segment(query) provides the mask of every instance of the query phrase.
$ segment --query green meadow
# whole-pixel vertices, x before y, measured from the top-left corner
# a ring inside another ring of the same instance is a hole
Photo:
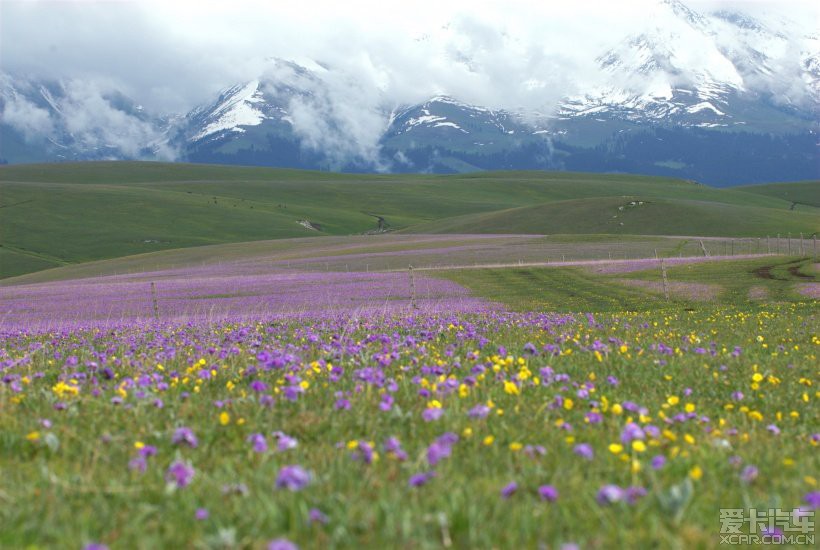
[[[362,175],[259,168],[129,162],[0,166],[0,277],[19,275],[52,267],[172,249],[228,243],[304,237],[359,235],[377,231],[379,216],[390,233],[468,233],[670,235],[749,237],[813,235],[820,227],[816,182],[718,189],[681,180],[625,175],[531,172],[478,173],[447,176],[415,175]],[[792,210],[797,196],[801,204]]]

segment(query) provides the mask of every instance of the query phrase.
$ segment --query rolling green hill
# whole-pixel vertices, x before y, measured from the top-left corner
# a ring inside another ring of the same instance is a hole
[[[531,172],[480,173],[449,176],[411,175],[364,175],[243,167],[127,162],[0,166],[0,278],[62,265],[162,250],[223,243],[311,236],[359,234],[377,229],[377,216],[383,217],[390,230],[451,232],[550,233],[594,232],[607,233],[733,235],[764,236],[778,231],[811,233],[820,227],[820,214],[790,211],[792,200],[754,192],[717,189],[680,180],[625,175]],[[629,201],[644,201],[650,207],[629,214],[624,226],[613,225],[603,217]]]
[[[412,227],[412,231],[422,233],[497,233],[502,232],[536,234],[570,233],[686,235],[715,236],[749,236],[799,233],[812,234],[820,228],[817,215],[804,212],[789,212],[779,209],[714,202],[677,199],[645,199],[641,197],[597,197],[547,203],[538,205],[448,218]]]
[[[744,186],[733,188],[738,191],[767,196],[791,202],[798,206],[804,206],[820,208],[820,181],[804,181],[802,182],[797,182],[774,184],[767,184]]]

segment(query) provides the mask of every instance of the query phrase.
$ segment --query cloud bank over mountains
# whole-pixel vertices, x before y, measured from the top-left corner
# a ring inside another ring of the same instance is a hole
[[[385,136],[398,110],[444,95],[486,109],[515,113],[544,133],[546,119],[583,114],[590,109],[637,108],[672,116],[678,109],[722,111],[716,99],[738,94],[802,112],[815,112],[820,95],[819,9],[812,2],[740,2],[655,0],[564,2],[397,2],[316,0],[311,2],[163,2],[155,1],[73,2],[5,1],[0,26],[2,123],[16,130],[24,142],[47,141],[55,148],[81,148],[103,158],[110,156],[169,159],[184,157],[184,146],[173,133],[228,88],[258,81],[258,100],[275,102],[282,118],[303,148],[324,153],[327,168],[343,167],[353,159],[376,170],[390,170],[381,154]],[[678,99],[682,88],[699,95],[703,101],[683,105]],[[252,98],[236,107],[250,113],[255,109]]]
[[[0,29],[3,71],[98,81],[140,101],[150,112],[181,113],[209,100],[224,87],[260,76],[270,57],[322,63],[356,81],[369,83],[397,103],[415,103],[438,93],[446,93],[486,107],[552,108],[558,99],[595,83],[598,73],[595,58],[619,40],[642,29],[653,17],[661,27],[667,15],[661,1],[634,0],[625,2],[491,2],[279,2],[64,2],[44,1],[4,2]],[[688,4],[700,12],[739,8],[753,15],[762,15],[787,29],[798,50],[803,36],[817,32],[820,10],[807,2],[695,2]]]

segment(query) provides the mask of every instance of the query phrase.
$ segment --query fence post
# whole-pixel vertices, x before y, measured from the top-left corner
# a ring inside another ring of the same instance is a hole
[[[416,293],[414,277],[413,270],[413,266],[409,264],[408,271],[410,280],[411,294],[411,307],[414,309],[418,309],[416,303]]]
[[[153,314],[156,321],[158,322],[160,318],[159,317],[158,301],[157,300],[155,283],[152,281],[150,284],[150,288],[152,304]]]
[[[660,263],[662,275],[662,280],[663,288],[665,299],[668,303],[669,299],[668,285],[667,278],[667,274],[665,264],[663,258],[661,258]]]

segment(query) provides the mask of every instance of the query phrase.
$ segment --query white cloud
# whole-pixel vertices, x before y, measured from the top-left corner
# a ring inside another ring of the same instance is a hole
[[[142,148],[147,144],[155,144],[157,157],[163,159],[170,159],[176,155],[162,142],[162,136],[153,123],[115,107],[106,96],[106,90],[93,81],[71,80],[64,85],[66,94],[61,106],[62,121],[67,131],[82,143],[82,148],[88,150],[113,148],[130,158],[138,158],[143,155]]]
[[[5,102],[2,112],[2,120],[20,132],[26,141],[32,142],[41,140],[54,135],[54,123],[48,111],[39,107],[23,98],[16,96]]]
[[[269,57],[316,59],[376,85],[396,101],[417,100],[435,91],[444,91],[489,105],[513,102],[532,107],[546,103],[596,75],[591,60],[601,49],[645,22],[646,13],[656,0],[562,2],[556,1],[402,1],[352,0],[192,2],[186,1],[55,2],[51,1],[4,2],[0,30],[3,70],[22,70],[54,76],[103,76],[116,82],[124,93],[140,99],[149,109],[180,112],[209,99],[222,87],[257,76]],[[724,2],[688,0],[694,9],[709,10],[725,6],[787,14],[816,31],[819,9],[809,2]]]

